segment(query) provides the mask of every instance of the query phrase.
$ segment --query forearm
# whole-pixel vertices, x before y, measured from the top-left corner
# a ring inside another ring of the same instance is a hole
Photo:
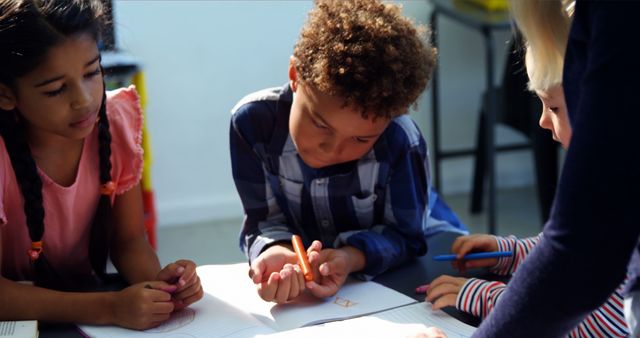
[[[624,300],[622,296],[622,286],[620,286],[607,300],[604,304],[590,314],[575,328],[570,332],[569,337],[581,337],[590,336],[605,337],[628,337],[629,333],[624,316],[624,309],[623,304]]]
[[[0,320],[27,320],[34,319],[49,322],[69,322],[91,324],[113,324],[112,306],[115,293],[109,292],[92,293],[88,292],[78,293],[56,291],[17,283],[0,277]]]
[[[362,253],[364,258],[362,269],[357,270],[368,276],[376,276],[391,268],[407,262],[409,260],[425,253],[426,249],[426,241],[423,236],[421,230],[418,229],[416,234],[412,235],[399,233],[393,226],[381,226],[376,227],[385,227],[380,231],[362,231],[340,239],[344,245],[352,247]]]
[[[117,243],[112,249],[111,259],[120,274],[131,284],[147,281],[155,280],[157,275],[161,268],[160,263],[155,252],[146,239],[141,238],[129,240],[125,242]]]
[[[475,278],[471,278],[463,285],[456,299],[456,308],[463,311],[484,319],[493,309],[499,300],[506,286],[504,283],[493,281],[487,281]]]
[[[501,275],[513,275],[520,265],[537,244],[542,236],[540,233],[538,236],[520,239],[514,236],[501,237],[499,236],[494,236],[498,246],[498,251],[508,251],[513,253],[513,255],[509,257],[500,257],[496,266],[491,269],[492,272]]]

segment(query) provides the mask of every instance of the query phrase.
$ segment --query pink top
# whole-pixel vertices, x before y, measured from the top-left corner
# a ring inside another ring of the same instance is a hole
[[[76,178],[71,186],[63,187],[51,180],[45,173],[38,169],[43,185],[43,202],[45,211],[43,245],[43,249],[54,269],[62,275],[86,275],[91,273],[88,252],[89,235],[92,221],[100,195],[99,186],[98,131],[96,127],[85,140]],[[122,194],[139,183],[143,169],[142,128],[142,115],[138,97],[134,86],[107,92],[107,111],[112,139],[111,149],[112,179],[116,186],[116,194]],[[27,251],[30,247],[31,240],[29,236],[23,206],[23,197],[3,140],[0,136],[0,181],[2,185],[0,192],[0,216],[1,266],[2,276],[14,280],[33,280],[33,274]]]

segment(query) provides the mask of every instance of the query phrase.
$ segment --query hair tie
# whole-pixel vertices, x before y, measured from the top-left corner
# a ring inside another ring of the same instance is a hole
[[[102,195],[106,195],[110,196],[111,195],[115,192],[115,187],[116,189],[115,183],[112,181],[108,181],[100,186],[100,192]]]
[[[30,256],[31,261],[36,261],[39,257],[43,250],[42,245],[43,247],[43,242],[41,241],[36,241],[38,242],[33,242],[31,243],[31,247],[32,248],[27,251],[29,258]]]

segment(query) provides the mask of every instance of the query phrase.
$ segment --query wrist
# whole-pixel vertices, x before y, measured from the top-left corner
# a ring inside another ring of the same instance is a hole
[[[350,246],[346,246],[336,249],[341,251],[345,254],[347,266],[349,273],[356,272],[363,270],[366,264],[366,259],[364,253],[358,249],[354,247]]]
[[[103,305],[98,308],[102,309],[98,315],[98,320],[99,324],[106,325],[116,325],[117,311],[117,298],[120,292],[105,292],[104,291],[101,304]]]

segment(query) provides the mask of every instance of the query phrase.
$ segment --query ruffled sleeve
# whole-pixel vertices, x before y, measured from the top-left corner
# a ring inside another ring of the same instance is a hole
[[[126,88],[121,88],[107,93],[107,115],[110,123],[112,162],[112,179],[116,185],[116,194],[123,194],[139,183],[142,175],[143,165],[142,130],[142,112],[138,94],[133,85]]]
[[[10,172],[7,170],[13,170],[11,166],[10,160],[2,137],[0,137],[0,183],[2,186],[0,189],[0,226],[7,224],[7,219],[4,205],[5,193],[5,189],[7,186],[6,182],[7,178],[6,173]]]

